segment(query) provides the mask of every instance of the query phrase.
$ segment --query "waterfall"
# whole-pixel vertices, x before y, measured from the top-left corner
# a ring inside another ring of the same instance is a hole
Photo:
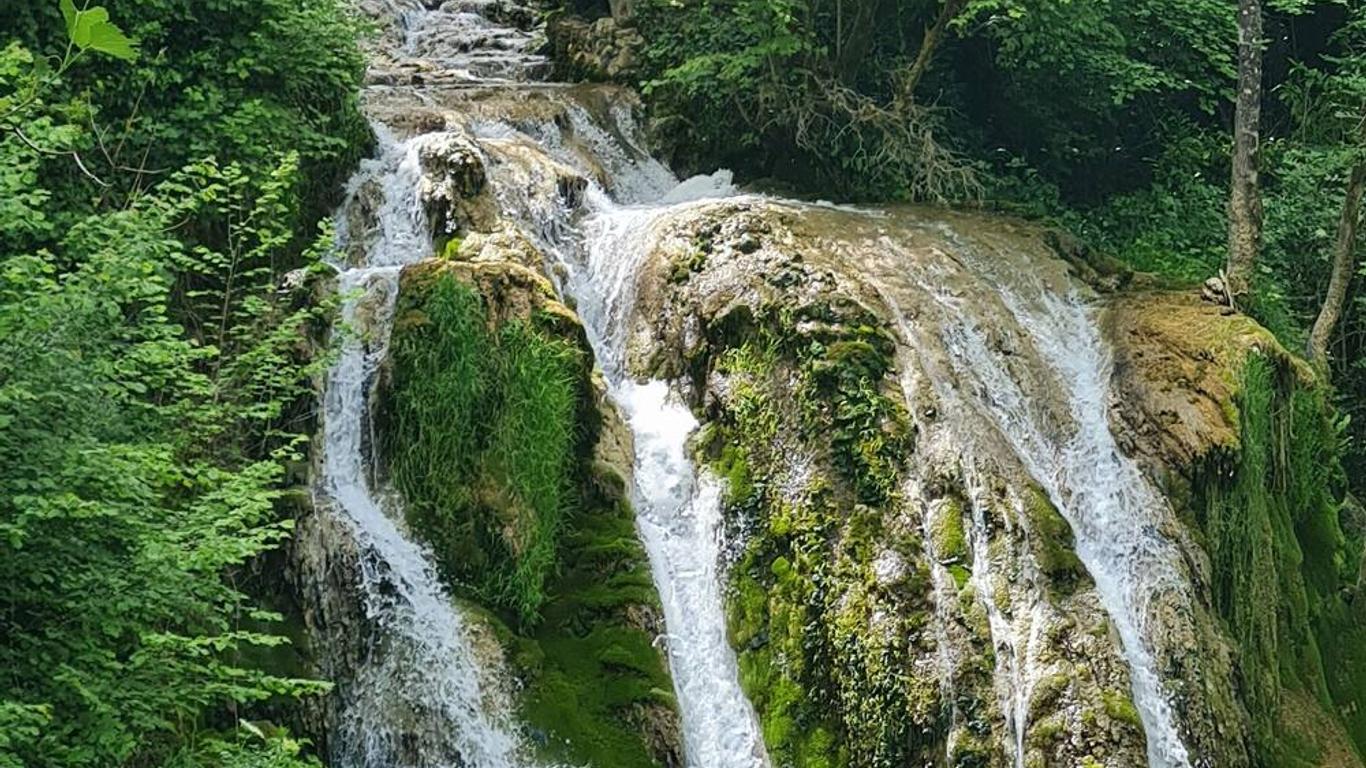
[[[682,717],[686,759],[690,768],[764,768],[768,761],[757,717],[741,688],[736,655],[727,638],[721,549],[722,495],[719,481],[693,466],[688,441],[699,422],[667,381],[639,380],[628,361],[638,281],[666,220],[723,198],[739,204],[763,199],[738,195],[725,171],[680,182],[646,151],[624,102],[594,111],[536,80],[547,68],[531,32],[489,18],[487,2],[447,2],[432,10],[410,0],[368,0],[390,18],[389,46],[378,51],[366,99],[381,139],[381,153],[356,175],[338,220],[345,337],[323,396],[322,471],[315,490],[319,508],[343,521],[361,552],[358,580],[367,618],[379,631],[353,674],[339,686],[343,704],[333,757],[341,768],[426,767],[508,768],[532,765],[498,659],[441,585],[429,554],[402,530],[399,502],[372,478],[371,392],[385,356],[401,266],[431,256],[432,238],[420,195],[425,181],[419,153],[432,133],[460,131],[477,146],[502,219],[516,223],[543,253],[559,290],[574,299],[609,392],[635,439],[632,501],[664,611],[665,644]],[[1120,636],[1152,767],[1187,768],[1190,764],[1148,640],[1154,598],[1187,600],[1175,546],[1159,533],[1155,513],[1165,503],[1116,445],[1106,419],[1110,365],[1092,306],[1076,294],[978,259],[979,288],[996,294],[1061,388],[1069,418],[1060,426],[1038,411],[961,296],[926,281],[917,287],[940,304],[945,318],[932,331],[921,328],[884,292],[904,345],[936,332],[959,382],[935,381],[942,403],[985,414],[1076,532],[1076,547]],[[1002,715],[1013,737],[1003,748],[1023,766],[1035,651],[1043,624],[1041,603],[1029,607],[1023,637],[994,601],[985,509],[973,492],[970,544],[979,565],[971,576],[990,619]],[[517,115],[459,114],[450,94],[478,86],[513,95]],[[781,202],[798,214],[825,211],[875,221],[883,213]],[[556,167],[570,167],[584,183],[571,194],[555,182]],[[936,592],[952,594],[952,578],[938,565],[932,572]],[[548,118],[527,105],[538,98],[562,109]],[[889,283],[905,278],[898,270],[869,278]],[[384,128],[384,120],[411,121],[402,131]]]
[[[1056,372],[1075,426],[1060,438],[1044,428],[998,352],[993,352],[984,332],[961,312],[962,323],[952,329],[950,343],[961,371],[992,395],[986,405],[1000,429],[1075,532],[1077,554],[1096,583],[1104,605],[1117,628],[1129,666],[1134,700],[1147,732],[1149,764],[1155,768],[1190,768],[1190,758],[1178,735],[1174,713],[1163,689],[1154,657],[1146,641],[1145,624],[1154,598],[1186,597],[1187,584],[1178,567],[1181,557],[1174,544],[1160,534],[1153,512],[1166,505],[1132,460],[1122,455],[1107,421],[1110,373],[1109,354],[1099,332],[1094,310],[1074,293],[1060,294],[1035,282],[1033,296],[1020,296],[1006,283],[998,288],[1006,305],[1029,334],[1034,347]]]
[[[662,381],[637,382],[628,374],[624,357],[639,260],[649,253],[650,227],[667,210],[690,203],[619,207],[602,195],[594,195],[594,211],[583,224],[584,248],[568,261],[567,291],[575,296],[597,358],[607,378],[610,396],[622,411],[634,437],[635,453],[633,503],[665,612],[670,665],[682,712],[689,765],[699,768],[761,768],[767,761],[756,718],[739,685],[737,662],[728,640],[722,593],[721,556],[721,489],[715,479],[695,473],[687,447],[688,438],[698,424],[691,412]],[[729,189],[728,174],[690,181],[688,188],[723,193]]]
[[[354,679],[343,681],[341,721],[333,740],[333,764],[349,768],[447,767],[510,768],[525,765],[507,697],[488,673],[467,625],[439,581],[427,553],[403,533],[394,519],[400,513],[371,487],[369,457],[374,450],[370,427],[371,394],[376,372],[385,359],[401,266],[431,254],[426,219],[416,201],[416,150],[421,138],[397,144],[380,130],[384,150],[378,160],[366,164],[351,189],[351,206],[366,180],[380,180],[382,198],[363,261],[356,266],[338,265],[343,327],[348,333],[327,378],[323,402],[322,475],[314,491],[318,508],[338,516],[350,530],[359,551],[359,589],[367,621],[377,627],[379,640],[365,649]],[[366,235],[343,227],[345,237],[361,238]]]
[[[1050,384],[1059,388],[1067,410],[1067,423],[1061,424],[1025,392],[1011,363],[1019,350],[1005,350],[988,340],[990,330],[975,318],[970,298],[924,278],[916,286],[942,308],[941,340],[960,385],[952,389],[944,377],[934,383],[941,399],[955,407],[978,409],[989,418],[1074,531],[1077,554],[1094,580],[1103,606],[1116,627],[1129,668],[1132,696],[1147,735],[1148,764],[1153,768],[1190,768],[1191,758],[1181,740],[1175,715],[1148,641],[1149,619],[1162,601],[1190,612],[1190,597],[1177,546],[1158,531],[1169,508],[1135,463],[1120,451],[1107,420],[1111,366],[1109,350],[1099,331],[1098,310],[1068,284],[1055,285],[944,227],[935,228],[955,246],[955,257],[983,291],[991,292],[1022,331],[1025,341],[1052,374]],[[1024,648],[998,640],[1011,653],[1008,660],[998,659],[998,671],[1014,677],[1014,698],[1002,706],[1016,738],[1015,762],[1022,766],[1030,677],[1023,674],[1039,622],[1032,620]],[[891,310],[903,338],[923,345],[910,317],[886,291],[878,291]],[[973,501],[975,562],[988,563],[980,504]],[[988,596],[986,601],[994,639],[1008,635],[998,609]],[[978,568],[972,578],[989,595],[985,570]]]

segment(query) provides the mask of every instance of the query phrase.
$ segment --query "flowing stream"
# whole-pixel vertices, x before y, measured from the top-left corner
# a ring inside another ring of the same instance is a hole
[[[993,394],[986,406],[998,426],[1074,531],[1077,554],[1095,581],[1103,603],[1118,630],[1129,667],[1134,701],[1147,732],[1150,766],[1190,768],[1190,758],[1177,733],[1172,707],[1164,692],[1155,660],[1145,641],[1144,627],[1153,597],[1186,596],[1187,584],[1176,566],[1181,558],[1174,545],[1159,533],[1151,511],[1163,509],[1165,503],[1116,445],[1107,418],[1111,369],[1109,354],[1099,332],[1095,310],[1074,294],[1061,295],[1035,281],[1024,280],[1032,295],[1022,295],[1002,280],[999,289],[1006,306],[1030,335],[1032,345],[1057,374],[1073,423],[1071,431],[1059,437],[1043,427],[998,351],[993,351],[983,330],[960,313],[963,322],[952,330],[949,344],[959,370]]]
[[[759,768],[767,762],[754,712],[740,689],[735,656],[728,642],[721,587],[721,489],[715,479],[695,473],[686,444],[698,421],[663,381],[636,382],[627,372],[624,357],[638,261],[649,252],[650,226],[664,210],[683,203],[620,207],[599,194],[593,202],[595,210],[583,224],[583,250],[571,257],[566,288],[576,298],[598,360],[609,383],[609,394],[623,413],[634,437],[635,455],[633,502],[665,612],[670,664],[682,711],[689,764],[703,768]],[[723,194],[729,190],[728,176],[720,174],[684,186],[677,196]]]
[[[764,768],[768,761],[756,716],[741,689],[735,653],[728,643],[722,593],[721,487],[692,465],[687,442],[698,422],[666,382],[636,380],[626,359],[638,272],[656,242],[658,224],[685,209],[736,195],[727,173],[680,182],[641,149],[626,103],[593,112],[570,103],[566,125],[532,117],[470,119],[465,126],[482,156],[503,217],[519,222],[546,255],[562,291],[574,298],[610,393],[634,437],[633,502],[665,613],[667,651],[682,716],[687,764],[693,768]],[[533,766],[496,658],[441,585],[428,554],[403,531],[397,501],[373,480],[371,395],[386,349],[401,266],[432,255],[431,228],[419,197],[424,183],[418,155],[430,133],[399,141],[380,124],[381,151],[354,179],[337,228],[351,256],[339,266],[346,336],[323,396],[322,472],[315,491],[320,506],[346,524],[360,550],[360,589],[367,617],[379,630],[351,680],[343,683],[340,731],[334,738],[334,763],[344,768]],[[988,415],[1076,532],[1077,548],[1121,637],[1153,767],[1187,768],[1190,763],[1144,633],[1151,595],[1188,589],[1172,564],[1179,553],[1157,531],[1150,512],[1165,503],[1117,448],[1106,419],[1110,365],[1091,307],[1076,296],[997,274],[1002,299],[1063,388],[1071,423],[1064,429],[1045,428],[1004,360],[953,294],[930,291],[958,322],[944,325],[942,338],[960,380],[974,383],[973,392],[943,391],[946,402],[964,402]],[[447,2],[432,10],[417,1],[373,0],[370,12],[389,15],[397,42],[384,52],[386,72],[420,71],[408,86],[394,86],[388,73],[372,77],[371,96],[423,105],[438,101],[442,90],[477,86],[531,92],[552,87],[536,81],[546,69],[532,33],[503,19],[525,10],[486,2]],[[1030,647],[1041,620],[1009,658],[998,659],[998,674],[1015,679],[1001,708],[1015,735],[1014,761],[1022,766],[1029,694]],[[574,206],[555,195],[540,194],[525,152],[541,163],[572,166],[590,180]],[[993,637],[1011,634],[1004,618],[990,606]],[[974,546],[986,563],[985,537],[974,533]],[[946,573],[936,573],[940,591],[950,591]],[[972,265],[987,276],[998,270],[986,262]],[[379,189],[378,202],[367,201],[365,189]],[[904,338],[911,320],[899,316]]]
[[[376,218],[378,231],[361,266],[340,265],[339,290],[343,296],[342,321],[350,331],[329,374],[323,401],[323,467],[316,493],[320,508],[336,513],[351,530],[359,551],[359,582],[366,618],[377,626],[382,640],[367,648],[348,690],[334,743],[334,764],[354,768],[475,765],[481,768],[512,768],[519,765],[520,739],[510,717],[511,704],[487,671],[466,624],[437,577],[427,553],[401,531],[384,497],[373,489],[369,460],[374,449],[369,408],[376,373],[385,358],[401,266],[430,255],[425,218],[414,196],[416,142],[421,138],[400,144],[385,139],[383,154],[360,173],[382,179],[383,198]]]

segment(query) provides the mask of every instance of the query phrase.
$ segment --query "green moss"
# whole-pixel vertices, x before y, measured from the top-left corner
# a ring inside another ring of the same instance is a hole
[[[658,613],[658,601],[619,473],[592,460],[600,417],[591,405],[587,359],[561,316],[546,310],[492,324],[484,296],[444,271],[420,286],[405,286],[391,344],[393,368],[387,407],[386,454],[414,530],[431,544],[446,581],[493,627],[521,681],[521,716],[547,762],[611,768],[647,768],[668,762],[676,708],[671,684],[650,626],[641,626],[640,617]]]
[[[463,244],[463,240],[458,237],[449,237],[451,238],[436,242],[436,251],[440,258],[449,261],[456,261],[460,259],[460,254]]]
[[[1034,724],[1028,731],[1028,741],[1031,747],[1039,749],[1048,749],[1058,738],[1064,734],[1065,728],[1063,721],[1057,717],[1048,717]]]
[[[833,447],[836,466],[853,486],[861,502],[872,505],[886,504],[895,495],[910,437],[909,419],[900,403],[883,393],[883,378],[891,368],[890,352],[884,346],[872,343],[879,337],[869,336],[865,338],[842,339],[827,343],[812,341],[801,353],[805,386],[798,399],[807,409],[809,428],[820,429]]]
[[[670,268],[670,281],[676,283],[686,282],[693,274],[701,271],[705,266],[708,254],[705,250],[696,249],[675,259]]]
[[[775,763],[810,768],[831,768],[841,765],[827,718],[815,716],[807,696],[807,672],[804,649],[808,613],[805,599],[809,583],[786,558],[775,558],[766,569],[770,578],[759,578],[754,572],[759,564],[752,554],[734,568],[728,610],[731,640],[739,650],[740,683],[759,713],[764,740]]]
[[[1072,584],[1079,577],[1085,574],[1084,566],[1076,554],[1074,535],[1070,526],[1062,516],[1044,491],[1035,485],[1027,489],[1024,510],[1028,521],[1032,547],[1040,568],[1057,583]]]
[[[1104,690],[1101,694],[1105,713],[1113,720],[1142,729],[1143,725],[1137,709],[1127,692],[1112,690]]]
[[[1243,702],[1251,715],[1256,749],[1262,766],[1304,765],[1304,754],[1315,751],[1298,742],[1322,738],[1337,727],[1337,711],[1351,713],[1347,724],[1359,750],[1366,742],[1366,719],[1358,719],[1366,692],[1366,626],[1343,599],[1343,590],[1355,582],[1360,542],[1348,542],[1338,521],[1341,481],[1338,438],[1321,392],[1300,386],[1289,362],[1253,353],[1247,360],[1239,389],[1240,451],[1236,457],[1212,457],[1198,485],[1197,510],[1213,566],[1215,604],[1238,646]],[[1304,716],[1313,726],[1300,729],[1297,737],[1284,727],[1284,700],[1293,691]]]
[[[727,444],[722,448],[720,456],[715,465],[718,474],[725,480],[728,498],[740,503],[754,495],[755,489],[746,451],[743,447],[732,444]]]
[[[837,323],[831,308],[816,308],[745,316],[745,333],[724,333],[715,342],[724,346],[708,363],[727,379],[726,395],[702,446],[717,472],[730,478],[727,518],[747,525],[748,548],[731,570],[727,611],[731,639],[738,652],[741,684],[755,707],[773,764],[798,768],[833,768],[917,764],[943,756],[946,725],[938,678],[913,668],[912,644],[926,637],[928,574],[920,541],[889,533],[884,521],[891,518],[910,441],[908,420],[889,383],[892,345],[869,324]],[[909,575],[894,586],[880,585],[869,565],[889,547],[906,559]],[[798,493],[775,494],[772,489],[791,485],[790,452],[800,448],[813,462]]]
[[[1036,682],[1030,700],[1030,711],[1043,711],[1050,707],[1072,682],[1072,674],[1060,672],[1045,676]]]
[[[959,730],[951,751],[949,755],[949,765],[953,768],[988,768],[996,763],[995,759],[997,751],[990,742],[989,737],[966,728]]]
[[[950,497],[934,519],[932,533],[936,556],[942,560],[956,560],[965,561],[969,555],[963,519],[963,505],[960,499]]]

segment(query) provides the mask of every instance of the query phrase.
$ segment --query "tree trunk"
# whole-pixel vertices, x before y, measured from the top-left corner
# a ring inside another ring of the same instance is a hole
[[[1239,0],[1238,39],[1238,73],[1231,188],[1229,206],[1229,251],[1225,278],[1229,298],[1236,305],[1250,296],[1252,276],[1260,245],[1262,222],[1262,210],[1258,186],[1259,135],[1262,83],[1262,17],[1260,0]]]
[[[949,23],[964,10],[968,0],[946,0],[936,20],[926,31],[915,59],[902,84],[903,101],[908,105],[914,103],[914,91],[927,70],[937,47],[941,41]]]
[[[1366,187],[1366,163],[1359,163],[1353,168],[1347,187],[1334,246],[1332,274],[1326,295],[1311,332],[1307,347],[1307,354],[1312,361],[1326,368],[1328,345],[1345,306],[1349,285],[1355,269],[1356,233],[1359,225],[1361,204]]]

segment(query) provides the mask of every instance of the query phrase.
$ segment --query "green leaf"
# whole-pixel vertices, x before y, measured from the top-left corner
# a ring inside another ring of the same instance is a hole
[[[73,0],[60,0],[61,11],[65,21],[67,33],[69,37],[74,35],[78,13],[75,7]]]
[[[109,14],[103,6],[97,6],[83,10],[76,10],[73,0],[61,0],[62,11],[67,23],[68,33],[73,43],[83,51],[91,50],[103,53],[125,61],[134,61],[138,55],[135,45],[116,25],[109,21]]]

